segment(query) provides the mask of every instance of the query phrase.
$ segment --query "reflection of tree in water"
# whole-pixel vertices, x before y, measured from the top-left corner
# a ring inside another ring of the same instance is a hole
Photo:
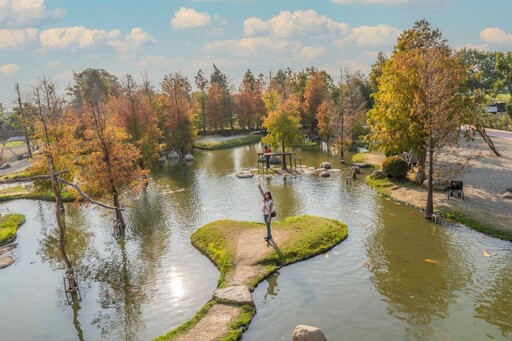
[[[500,261],[500,267],[496,276],[493,281],[488,284],[488,290],[484,291],[476,298],[477,302],[475,309],[474,316],[500,328],[503,336],[512,339],[512,306],[511,302],[512,296],[512,269],[510,265],[512,262],[512,255],[508,255],[507,259]]]
[[[106,257],[99,262],[101,265],[97,273],[96,280],[100,282],[100,301],[102,308],[106,310],[100,312],[94,323],[100,327],[103,336],[109,334],[110,338],[122,340],[134,340],[143,324],[141,317],[142,305],[152,300],[152,293],[157,292],[156,279],[160,265],[160,256],[164,254],[168,239],[168,232],[165,226],[164,206],[160,196],[152,191],[141,194],[139,199],[133,201],[129,214],[129,228],[126,232],[126,236],[110,243]]]
[[[441,227],[435,227],[417,215],[404,214],[401,216],[392,214],[398,210],[380,208],[381,223],[368,235],[367,250],[372,274],[371,279],[379,293],[383,295],[388,305],[388,312],[393,316],[408,323],[412,327],[407,329],[408,337],[421,338],[428,336],[435,336],[439,329],[434,325],[437,320],[447,318],[449,305],[455,302],[457,291],[466,286],[471,277],[471,269],[461,252],[451,243],[449,234]]]
[[[97,257],[97,253],[91,242],[93,233],[89,230],[82,212],[80,208],[74,205],[67,205],[65,217],[65,236],[66,242],[65,246],[66,252],[71,262],[74,266],[79,278],[89,278],[95,267],[94,261]],[[41,209],[40,214],[43,238],[39,242],[39,249],[37,253],[43,261],[48,261],[54,268],[63,269],[67,268],[62,259],[59,249],[58,228],[52,211]]]

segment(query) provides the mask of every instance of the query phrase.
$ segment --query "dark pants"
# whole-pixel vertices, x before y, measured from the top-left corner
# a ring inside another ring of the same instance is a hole
[[[270,222],[267,222],[269,217],[269,215],[264,215],[264,220],[266,225],[267,231],[267,238],[270,239],[272,238],[271,233],[271,229]]]
[[[269,164],[270,166],[269,162],[270,158],[269,156],[265,156],[266,167],[267,171],[269,168]]]

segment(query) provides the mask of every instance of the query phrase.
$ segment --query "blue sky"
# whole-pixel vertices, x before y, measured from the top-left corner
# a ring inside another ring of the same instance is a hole
[[[297,70],[313,65],[325,69],[335,77],[340,66],[367,72],[378,51],[390,52],[401,31],[410,28],[416,20],[425,18],[442,31],[453,47],[460,48],[466,46],[489,50],[512,50],[512,22],[508,17],[512,10],[512,0],[310,0],[306,1],[288,0],[162,0],[140,1],[97,0],[81,1],[57,0],[0,0],[0,103],[11,109],[14,99],[14,84],[18,81],[24,94],[42,75],[51,78],[62,91],[71,80],[73,71],[78,72],[89,67],[105,69],[120,77],[128,73],[140,80],[145,72],[157,87],[166,73],[181,71],[192,80],[199,67],[209,75],[213,62],[238,86],[242,75],[248,67],[255,73],[265,73],[289,66]]]

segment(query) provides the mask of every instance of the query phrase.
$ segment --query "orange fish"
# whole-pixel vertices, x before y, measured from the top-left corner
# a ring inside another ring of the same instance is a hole
[[[438,262],[432,259],[425,259],[424,261],[430,264],[434,264],[438,265]]]
[[[491,255],[486,251],[484,249],[483,254],[483,256],[488,257]]]

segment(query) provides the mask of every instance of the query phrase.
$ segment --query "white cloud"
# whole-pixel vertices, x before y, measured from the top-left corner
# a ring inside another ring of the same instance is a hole
[[[286,38],[299,35],[300,36],[328,33],[335,34],[345,33],[348,29],[348,25],[342,22],[338,22],[326,16],[318,14],[315,10],[307,10],[305,11],[299,10],[294,12],[282,11],[277,15],[266,21],[255,17],[249,18],[244,21],[244,34],[247,36],[252,36],[260,34],[270,34],[276,37],[282,38]]]
[[[28,25],[33,25],[36,23],[46,19],[56,19],[61,17],[65,14],[64,10],[59,8],[51,11],[46,10],[45,5],[45,0],[0,0],[0,26],[11,27],[18,27]]]
[[[360,46],[378,46],[393,45],[402,31],[389,25],[382,25],[370,26],[364,25],[353,29],[347,36],[336,41],[336,44],[341,47],[346,45],[353,44]]]
[[[298,58],[304,61],[309,62],[315,60],[316,60],[321,57],[324,56],[327,51],[325,48],[321,47],[312,47],[307,46],[303,47],[298,56]]]
[[[0,29],[0,49],[14,49],[23,47],[35,41],[37,37],[38,30],[34,28],[27,28],[25,29]]]
[[[126,34],[123,39],[118,39],[109,41],[108,44],[116,49],[117,52],[122,53],[126,53],[137,49],[150,44],[155,44],[156,40],[150,35],[141,28],[137,27],[132,29],[130,33]]]
[[[53,61],[55,62],[51,62],[47,63],[47,66],[51,68],[54,68],[59,66],[61,64],[57,61]]]
[[[207,53],[224,53],[251,58],[261,58],[266,55],[295,55],[301,51],[303,45],[299,42],[292,42],[282,39],[277,39],[265,37],[256,37],[254,38],[244,38],[237,40],[214,41],[206,44],[205,49]]]
[[[436,7],[447,3],[447,0],[331,0],[332,3],[345,5],[346,4],[351,4],[374,5],[402,6],[405,7]]]
[[[494,27],[495,28],[485,28],[485,29],[481,31],[480,36],[484,41],[488,43],[501,44],[511,44],[512,42],[512,34],[507,33],[498,28]]]
[[[20,68],[21,67],[17,64],[6,64],[1,66],[0,67],[0,73],[5,75],[10,74],[16,73]]]
[[[47,29],[41,32],[39,36],[41,47],[52,49],[75,48],[84,48],[91,47],[99,43],[118,38],[120,34],[119,29],[108,31],[97,29],[91,29],[81,26],[74,26],[76,27],[54,28]]]
[[[192,8],[181,7],[174,15],[170,22],[171,27],[176,30],[198,28],[207,26],[211,24],[212,18],[210,14],[206,12],[199,12]]]

